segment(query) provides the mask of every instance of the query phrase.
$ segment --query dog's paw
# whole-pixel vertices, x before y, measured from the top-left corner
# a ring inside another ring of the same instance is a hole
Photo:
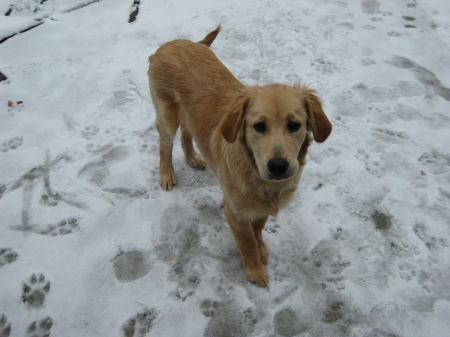
[[[255,283],[257,286],[262,287],[267,287],[269,283],[268,277],[264,265],[260,264],[260,265],[256,267],[251,269],[249,268],[246,269],[246,274],[249,281]]]
[[[192,157],[187,159],[188,164],[193,168],[201,169],[205,169],[207,166],[206,162],[205,161],[201,156],[196,154]]]
[[[176,183],[176,179],[175,174],[173,171],[172,173],[168,173],[162,174],[161,172],[160,179],[160,183],[161,187],[165,190],[171,190]]]

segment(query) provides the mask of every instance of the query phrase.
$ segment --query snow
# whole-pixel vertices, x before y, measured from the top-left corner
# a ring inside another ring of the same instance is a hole
[[[449,336],[450,298],[450,204],[450,88],[450,3],[442,1],[386,0],[181,1],[141,0],[136,22],[127,23],[133,1],[114,0],[92,1],[14,1],[0,0],[0,14],[12,9],[10,16],[0,16],[0,41],[41,21],[42,25],[0,43],[0,71],[9,78],[0,85],[0,336],[207,336],[403,336]],[[269,288],[259,288],[246,281],[241,262],[221,209],[221,190],[212,172],[192,170],[184,161],[178,139],[174,151],[174,164],[179,184],[170,192],[162,191],[158,183],[158,140],[146,75],[148,58],[161,44],[176,38],[199,40],[221,23],[223,28],[211,49],[245,85],[303,81],[318,91],[334,129],[326,143],[311,145],[302,179],[293,201],[279,216],[268,221],[264,234],[269,250]]]

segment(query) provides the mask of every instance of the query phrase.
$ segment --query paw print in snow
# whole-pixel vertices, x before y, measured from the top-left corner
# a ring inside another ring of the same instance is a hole
[[[66,235],[70,234],[79,229],[78,220],[75,218],[70,218],[62,220],[59,223],[53,224],[48,225],[46,228],[42,228],[36,231],[38,234],[52,236],[62,235]]]
[[[143,337],[147,335],[150,331],[153,326],[155,320],[157,315],[155,308],[151,308],[139,313],[135,316],[129,319],[124,325],[122,329],[124,337]]]
[[[280,227],[280,225],[276,223],[274,225],[270,224],[270,225],[265,227],[264,230],[265,232],[270,233],[277,233],[277,231]]]
[[[398,37],[403,35],[399,33],[394,31],[390,31],[386,34],[389,36],[394,37]]]
[[[33,274],[28,281],[23,284],[22,297],[23,302],[34,308],[38,308],[42,306],[44,302],[46,296],[49,292],[50,288],[50,282],[46,280],[44,274]]]
[[[13,262],[17,260],[18,254],[13,250],[9,248],[0,248],[0,268],[5,265]]]
[[[0,184],[0,199],[1,199],[7,188],[6,189],[6,185],[2,184]]]
[[[423,224],[417,224],[414,228],[414,232],[417,236],[427,247],[430,251],[437,251],[443,248],[448,246],[448,242],[447,239],[443,238],[438,238],[429,235],[427,226]]]
[[[298,315],[291,307],[287,307],[277,312],[274,316],[273,322],[275,333],[280,336],[295,336],[300,334],[307,329],[306,325],[300,320]]]
[[[376,64],[376,61],[372,59],[368,58],[365,58],[361,60],[361,64],[364,66],[370,66]]]
[[[27,337],[49,337],[50,335],[50,331],[53,324],[52,318],[48,317],[38,321],[36,321],[30,324],[27,329]]]
[[[83,136],[87,139],[91,139],[96,136],[99,131],[100,130],[98,126],[86,126],[81,132],[82,136]]]
[[[9,139],[9,140],[2,143],[1,146],[1,151],[3,152],[7,152],[10,150],[14,150],[21,146],[23,143],[23,137],[16,137]]]
[[[217,308],[218,308],[220,304],[218,301],[215,301],[208,299],[206,300],[205,300],[201,303],[200,308],[201,309],[204,316],[207,317],[211,317],[215,316],[215,312]]]
[[[5,315],[1,315],[0,318],[0,337],[10,337],[11,327]]]

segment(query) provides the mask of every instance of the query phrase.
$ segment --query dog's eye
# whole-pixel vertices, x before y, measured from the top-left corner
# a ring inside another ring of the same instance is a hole
[[[299,130],[301,126],[301,124],[294,122],[289,122],[287,126],[288,130],[291,132],[295,132]]]
[[[265,133],[267,131],[267,127],[265,123],[264,122],[260,122],[260,123],[255,124],[253,127],[256,132],[261,133]]]

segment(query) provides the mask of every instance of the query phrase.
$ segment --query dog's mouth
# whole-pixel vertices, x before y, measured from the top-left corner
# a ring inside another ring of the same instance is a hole
[[[290,179],[293,176],[289,174],[283,175],[282,176],[269,174],[268,179],[265,179],[269,181],[280,182]]]

